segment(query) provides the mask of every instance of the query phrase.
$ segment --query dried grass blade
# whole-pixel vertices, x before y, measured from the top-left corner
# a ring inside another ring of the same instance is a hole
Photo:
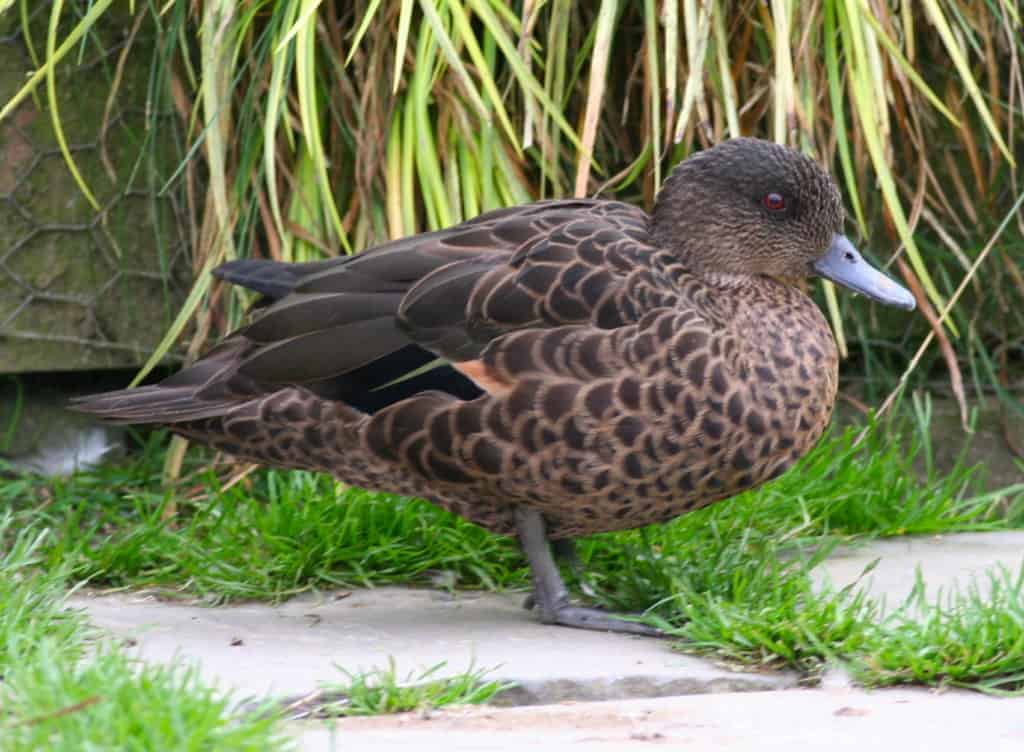
[[[775,26],[773,44],[774,74],[773,90],[774,96],[773,119],[773,137],[776,142],[782,144],[788,143],[788,135],[791,123],[795,122],[794,105],[794,88],[791,45],[790,44],[790,23],[791,9],[789,0],[772,0],[772,13]]]
[[[699,11],[693,11],[696,22],[691,24],[688,19],[686,26],[688,61],[689,68],[680,113],[675,126],[673,137],[675,143],[682,141],[684,132],[699,93],[703,85],[704,62],[710,35],[710,12],[702,5]],[[687,0],[687,12],[689,13],[692,0]]]
[[[400,111],[396,110],[391,123],[386,150],[385,202],[388,231],[390,239],[398,239],[407,234],[403,217],[402,164],[402,120]]]
[[[550,99],[536,78],[526,69],[513,41],[486,0],[468,0],[471,5],[503,54],[505,62],[509,65],[525,96],[533,96],[538,100],[554,122],[559,126],[577,149],[584,151],[583,145],[573,128],[569,125],[562,112],[562,108]],[[598,162],[594,161],[596,167]]]
[[[941,353],[946,364],[949,375],[951,388],[959,409],[962,427],[965,432],[970,432],[968,407],[964,390],[963,379],[957,359],[956,353],[920,283],[913,271],[903,258],[899,258],[896,262],[902,277],[907,283],[919,304],[921,313],[928,321],[933,334],[938,340]]]
[[[834,284],[827,280],[822,280],[823,288],[826,300],[826,305],[830,318],[840,357],[844,359],[848,356],[848,347],[837,292]]]
[[[735,84],[729,59],[728,42],[726,34],[724,15],[719,0],[715,0],[712,4],[712,21],[716,52],[716,57],[722,89],[722,102],[725,113],[729,137],[737,137],[741,136],[737,104],[738,100]]]
[[[608,70],[608,65],[617,10],[617,0],[602,0],[596,26],[596,33],[594,49],[592,53],[587,97],[581,137],[582,148],[576,174],[574,195],[579,197],[586,196],[590,173],[598,122],[601,113]]]
[[[960,79],[972,100],[991,137],[1010,164],[1015,166],[1016,162],[1003,139],[984,100],[984,96],[976,82],[961,48],[957,41],[941,8],[936,0],[922,0],[923,5],[933,25],[936,29],[960,76]]]
[[[645,71],[644,92],[648,100],[647,104],[650,121],[650,138],[655,155],[660,155],[662,138],[661,89],[658,50],[658,21],[655,0],[644,0],[644,25]],[[653,162],[653,170],[654,190],[659,189],[661,182],[661,160],[657,157]]]
[[[417,204],[415,192],[415,121],[411,104],[407,101],[401,110],[396,110],[396,117],[401,116],[402,120],[401,147],[401,186],[402,236],[414,234],[418,232],[416,209]]]
[[[855,108],[860,121],[861,131],[893,225],[912,265],[929,296],[940,307],[944,302],[924,264],[906,220],[900,199],[886,155],[881,133],[880,119],[877,106],[885,107],[884,92],[876,91],[863,33],[866,27],[854,14],[859,6],[837,3],[837,7],[840,30],[846,46],[853,52],[853,60],[848,63]],[[947,323],[955,334],[955,326],[951,321]]]
[[[910,61],[902,53],[897,45],[884,30],[867,4],[867,0],[858,0],[862,8],[861,17],[872,27],[876,38],[886,50],[893,61],[927,100],[954,125],[960,127],[960,122],[922,78]]]
[[[678,0],[663,0],[662,22],[664,27],[665,71],[665,121],[671,123],[675,115],[676,99],[678,92],[679,42],[679,5]],[[660,154],[667,144],[657,143],[655,150],[655,154]]]

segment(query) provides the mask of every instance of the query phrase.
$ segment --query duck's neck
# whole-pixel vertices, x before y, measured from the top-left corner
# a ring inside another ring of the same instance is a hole
[[[838,382],[838,351],[831,329],[818,306],[798,287],[776,279],[760,277],[750,283],[733,288],[728,296],[733,302],[732,322],[728,325],[740,342],[741,359],[756,367],[769,368],[777,386],[772,388],[790,405],[790,412],[811,415],[823,424],[829,420],[836,395]]]
[[[786,363],[790,360],[804,364],[810,373],[806,379],[798,372],[794,378],[814,383],[815,391],[832,403],[837,387],[838,353],[832,332],[821,311],[795,281],[764,276],[716,271],[702,272],[680,263],[675,253],[661,253],[654,258],[654,266],[671,279],[683,298],[688,300],[698,308],[725,333],[736,337],[741,345],[739,352],[750,363]]]
[[[760,278],[750,284],[736,286],[729,290],[711,290],[709,297],[725,300],[731,309],[728,320],[717,322],[722,328],[722,352],[726,354],[729,339],[736,345],[730,359],[740,403],[759,418],[753,422],[765,431],[764,435],[749,433],[742,438],[745,456],[759,458],[750,477],[755,483],[775,477],[793,464],[817,442],[830,421],[837,391],[838,375],[838,353],[832,333],[822,313],[812,300],[798,288],[773,279]]]

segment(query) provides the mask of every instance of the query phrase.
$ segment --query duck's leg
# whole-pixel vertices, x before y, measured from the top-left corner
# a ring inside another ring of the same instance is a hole
[[[569,538],[565,538],[551,542],[552,551],[555,557],[568,565],[577,576],[581,575],[583,570],[583,564],[578,554],[573,540]]]
[[[556,561],[567,564],[578,579],[582,579],[583,567],[582,562],[578,554],[573,540],[569,538],[565,538],[550,542],[551,550]],[[524,600],[523,607],[525,610],[532,611],[536,604],[535,594],[531,592]]]
[[[568,592],[558,570],[546,534],[543,518],[540,512],[519,506],[516,512],[516,521],[519,540],[529,563],[534,584],[533,601],[541,623],[556,624],[584,629],[653,636],[660,636],[662,632],[650,626],[625,620],[597,609],[571,606]]]

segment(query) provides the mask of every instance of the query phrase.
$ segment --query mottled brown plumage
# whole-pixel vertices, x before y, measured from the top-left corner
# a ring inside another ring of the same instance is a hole
[[[328,472],[351,484],[425,498],[499,534],[515,534],[524,509],[541,515],[550,540],[661,522],[759,485],[789,469],[816,442],[830,419],[837,386],[837,351],[825,319],[809,298],[786,280],[808,276],[841,239],[843,211],[836,185],[813,161],[791,150],[754,139],[736,139],[682,162],[663,187],[652,217],[624,203],[600,200],[549,201],[490,212],[453,228],[402,239],[352,257],[299,265],[240,260],[219,268],[217,275],[263,293],[266,301],[252,323],[231,335],[205,358],[159,385],[91,397],[76,407],[114,421],[164,423],[173,431],[258,463]]]

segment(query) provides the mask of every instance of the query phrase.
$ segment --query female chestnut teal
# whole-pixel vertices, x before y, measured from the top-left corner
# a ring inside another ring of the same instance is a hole
[[[357,255],[298,265],[255,259],[229,262],[213,273],[264,296],[252,323],[231,334],[201,360],[157,385],[97,395],[76,403],[77,409],[122,423],[154,423],[255,463],[328,472],[350,484],[427,499],[496,533],[518,535],[534,573],[534,602],[543,623],[646,633],[648,629],[593,609],[571,607],[547,542],[668,520],[776,478],[809,451],[829,422],[837,391],[838,350],[820,309],[793,283],[818,274],[884,303],[913,309],[911,293],[866,264],[843,233],[843,203],[832,178],[811,159],[790,148],[742,137],[698,153],[681,163],[662,187],[651,217],[636,207],[609,200],[553,200],[493,211],[451,228],[390,242]]]

